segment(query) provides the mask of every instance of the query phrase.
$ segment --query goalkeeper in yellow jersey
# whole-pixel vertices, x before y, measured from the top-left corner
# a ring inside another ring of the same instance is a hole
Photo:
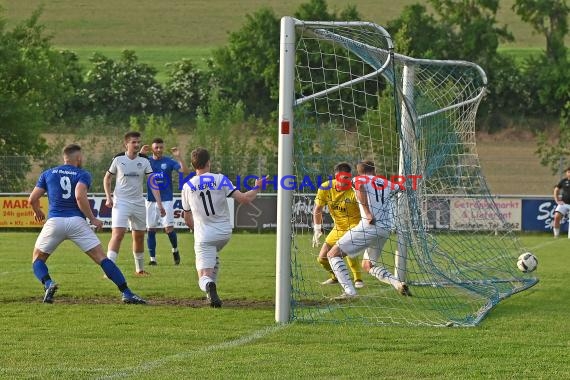
[[[351,184],[351,167],[347,162],[343,162],[336,165],[334,169],[335,178],[331,181],[327,181],[320,185],[315,200],[315,205],[313,211],[313,225],[314,233],[312,243],[313,247],[319,247],[319,239],[322,235],[322,222],[323,218],[322,213],[325,206],[328,206],[330,214],[334,222],[334,227],[327,236],[322,246],[317,260],[323,268],[329,272],[330,276],[322,285],[337,284],[338,281],[332,270],[327,257],[327,253],[345,233],[360,222],[361,218],[358,203]],[[362,274],[359,259],[348,257],[346,258],[353,275],[355,288],[361,288],[365,285],[362,280]],[[341,180],[340,183],[337,178]]]

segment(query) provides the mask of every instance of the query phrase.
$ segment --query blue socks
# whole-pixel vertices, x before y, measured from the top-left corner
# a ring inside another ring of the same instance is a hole
[[[125,278],[120,270],[112,260],[106,258],[101,261],[100,265],[103,270],[108,278],[115,283],[121,292],[125,293],[130,291],[127,286]]]
[[[32,266],[35,277],[40,281],[41,281],[44,286],[45,290],[46,289],[51,285],[52,281],[49,275],[48,268],[45,262],[41,260],[37,259],[33,262]]]
[[[156,231],[148,231],[147,234],[147,245],[149,250],[149,254],[152,259],[156,256]]]
[[[174,249],[177,249],[177,235],[174,229],[173,231],[167,234],[168,237],[171,243],[171,244]]]

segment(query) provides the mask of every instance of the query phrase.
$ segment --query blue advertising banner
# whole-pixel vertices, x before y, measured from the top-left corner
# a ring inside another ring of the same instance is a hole
[[[522,231],[532,231],[551,232],[551,226],[554,216],[554,209],[556,208],[556,204],[552,198],[546,198],[542,199],[522,199]],[[568,220],[563,220],[561,224],[561,232],[568,232]]]

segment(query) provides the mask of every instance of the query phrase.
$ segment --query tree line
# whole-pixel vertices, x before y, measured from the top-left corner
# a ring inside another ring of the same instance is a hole
[[[18,164],[19,176],[30,169],[29,156],[40,160],[51,149],[40,136],[49,127],[58,126],[65,132],[76,132],[81,126],[90,125],[91,131],[110,125],[129,126],[134,118],[157,117],[171,124],[192,125],[198,135],[213,135],[221,150],[246,149],[256,160],[242,165],[252,167],[273,159],[271,145],[278,104],[279,42],[280,19],[270,8],[262,8],[247,17],[241,29],[230,34],[227,45],[215,50],[202,69],[189,59],[168,64],[166,81],[158,82],[156,68],[139,62],[135,51],[125,50],[118,59],[111,59],[101,54],[93,54],[87,67],[82,67],[75,52],[55,49],[41,22],[41,8],[24,21],[8,31],[5,18],[0,19],[0,146],[4,155],[22,157]],[[568,119],[570,112],[570,73],[565,39],[568,32],[568,6],[566,0],[515,0],[513,11],[545,39],[545,49],[521,60],[499,51],[500,43],[513,41],[513,37],[506,26],[498,24],[496,17],[500,0],[428,0],[430,10],[423,4],[407,5],[398,18],[387,23],[386,28],[393,37],[397,52],[417,58],[469,60],[483,67],[489,78],[488,95],[480,107],[478,128],[492,132],[521,121],[533,119],[560,123],[560,144],[551,145],[544,134],[538,148],[546,166],[564,154],[570,138]],[[299,6],[293,16],[301,20],[354,21],[363,19],[356,7],[350,5],[337,12],[329,10],[326,0],[311,0]],[[0,191],[10,191],[17,187],[17,179],[10,176],[9,170],[0,168]],[[253,136],[262,149],[253,148],[244,136]],[[228,139],[228,133],[233,134],[241,139]],[[539,133],[544,123],[534,126]]]

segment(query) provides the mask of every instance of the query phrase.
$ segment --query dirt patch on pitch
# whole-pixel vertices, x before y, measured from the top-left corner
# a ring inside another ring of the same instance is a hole
[[[192,299],[167,298],[163,297],[160,298],[146,297],[147,305],[141,306],[171,306],[197,308],[210,307],[209,303],[206,298]],[[122,304],[120,297],[100,297],[80,298],[56,295],[52,305],[60,304],[65,305],[87,304],[91,305],[112,304]],[[275,307],[274,301],[270,300],[227,299],[222,299],[223,304],[223,308],[271,309]],[[32,298],[27,299],[7,300],[0,301],[0,304],[13,302],[16,303],[41,303],[41,299]],[[132,305],[136,307],[137,305]]]

